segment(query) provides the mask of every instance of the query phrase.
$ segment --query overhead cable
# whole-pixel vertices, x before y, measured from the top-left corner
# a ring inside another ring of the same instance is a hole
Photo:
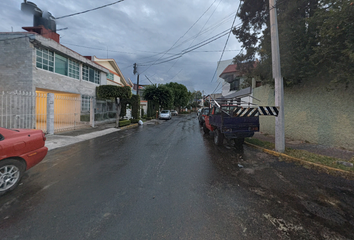
[[[55,18],[56,19],[60,19],[73,16],[85,13],[96,10],[109,6],[119,3],[124,1],[125,0],[121,0],[108,4],[102,6],[87,10],[80,12],[67,15]]]
[[[217,0],[214,0],[214,1],[201,16],[197,19],[185,33],[170,47],[167,51],[152,64],[146,69],[142,72],[148,71],[147,70],[158,61],[167,53],[177,44],[179,40],[183,38],[193,27],[204,15],[210,8],[215,2]]]

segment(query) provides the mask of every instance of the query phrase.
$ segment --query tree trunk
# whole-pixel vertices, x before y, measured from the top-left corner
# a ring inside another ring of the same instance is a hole
[[[118,128],[119,126],[119,120],[121,109],[121,103],[120,98],[115,98],[116,106],[116,123],[115,127]]]

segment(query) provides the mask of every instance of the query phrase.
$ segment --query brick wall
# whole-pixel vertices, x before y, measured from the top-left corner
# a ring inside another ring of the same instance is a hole
[[[33,91],[32,82],[32,67],[33,51],[30,43],[27,37],[24,37],[24,34],[2,34],[0,37],[0,91],[13,91],[17,90],[26,91]]]

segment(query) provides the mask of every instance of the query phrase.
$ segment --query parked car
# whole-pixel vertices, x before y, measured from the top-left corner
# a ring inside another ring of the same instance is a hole
[[[202,108],[200,114],[198,116],[198,120],[200,125],[204,125],[203,124],[205,121],[205,116],[209,114],[210,109],[208,108]]]
[[[198,109],[197,113],[197,117],[198,119],[201,114],[201,110],[204,108],[200,108],[201,109]]]
[[[175,110],[171,110],[171,114],[174,116],[177,116],[178,114],[179,113]]]
[[[45,145],[46,138],[42,130],[18,129],[12,129],[0,128],[0,196],[7,192],[11,191],[17,187],[22,177],[24,172],[37,164],[44,159],[49,149]]]
[[[170,110],[162,110],[159,115],[159,119],[167,119],[167,120],[171,119],[171,115],[172,117],[171,112]]]

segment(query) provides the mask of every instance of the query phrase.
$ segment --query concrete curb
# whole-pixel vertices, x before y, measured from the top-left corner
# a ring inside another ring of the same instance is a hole
[[[254,148],[260,149],[262,151],[266,153],[270,154],[274,156],[283,158],[285,161],[289,162],[293,162],[301,165],[307,168],[314,169],[335,176],[339,176],[349,180],[354,180],[354,173],[353,173],[343,170],[330,167],[316,163],[311,162],[301,159],[297,158],[281,153],[271,150],[249,143],[245,141],[245,144]]]
[[[134,124],[131,124],[126,126],[120,127],[117,129],[123,130],[131,128],[138,126],[140,125],[137,123]]]

